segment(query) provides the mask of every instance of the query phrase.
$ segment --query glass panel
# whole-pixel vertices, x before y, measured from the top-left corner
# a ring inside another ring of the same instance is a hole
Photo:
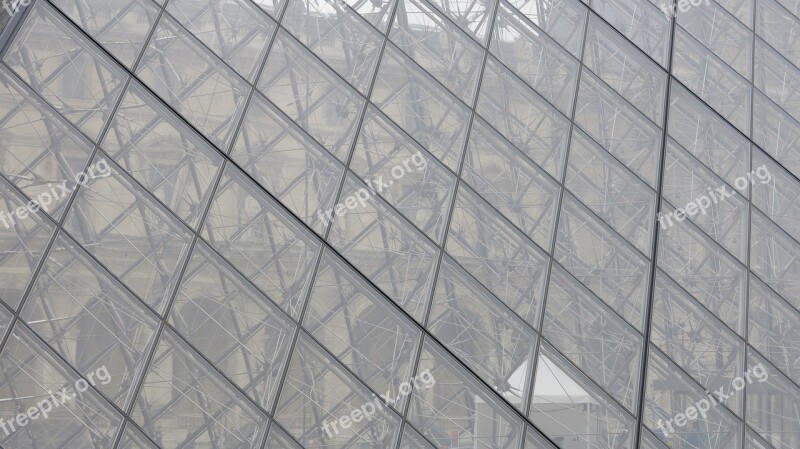
[[[663,69],[654,63],[603,21],[592,15],[589,22],[586,41],[587,45],[583,58],[584,64],[596,75],[656,124],[662,125],[667,76]]]
[[[758,13],[756,17],[756,33],[775,49],[796,66],[800,65],[800,45],[797,41],[796,37],[800,31],[800,20],[796,16],[785,9],[778,3],[773,0],[758,1]]]
[[[298,317],[308,288],[311,282],[312,271],[322,245],[287,212],[236,168],[229,164],[222,178],[212,203],[201,235],[240,272],[244,275],[293,318]]]
[[[66,218],[64,227],[79,244],[92,254],[146,303],[159,313],[163,313],[174,288],[192,239],[190,231],[159,204],[152,199],[147,192],[131,180],[113,163],[98,154],[86,173],[92,174],[89,182],[78,191],[74,204]],[[92,169],[104,167],[102,175],[95,177]]]
[[[796,412],[800,407],[800,388],[780,373],[765,360],[753,351],[748,352],[748,364],[757,378],[748,379],[754,382],[746,384],[747,406],[747,423],[776,449],[792,449],[800,446],[800,418]]]
[[[82,36],[45,2],[36,2],[20,27],[21,31],[14,38],[3,59],[21,78],[73,124],[92,139],[97,140],[102,128],[121,93],[126,77],[121,68],[103,54],[101,50]]]
[[[472,104],[483,59],[484,51],[464,34],[461,30],[443,17],[423,0],[400,0],[395,16],[395,20],[389,37],[400,49],[463,101]]]
[[[733,257],[704,234],[692,225],[679,218],[685,216],[679,214],[667,202],[662,202],[662,214],[668,214],[676,220],[675,224],[659,231],[658,265],[682,287],[688,291],[694,298],[739,334],[743,333],[746,292],[746,268]]]
[[[131,399],[156,333],[157,318],[95,262],[62,233],[55,241],[19,316],[46,342],[84,376],[94,375],[95,370],[104,367],[111,380],[95,387],[124,410]]]
[[[210,190],[224,159],[217,151],[170,111],[158,100],[135,81],[131,81],[127,92],[123,98],[102,144],[103,149],[135,179],[191,226],[196,227],[210,199]]]
[[[415,140],[451,169],[455,171],[461,158],[469,122],[470,111],[423,70],[391,44],[387,44],[371,97],[373,103]]]
[[[477,2],[470,0],[431,0],[431,3],[446,15],[461,29],[469,33],[484,46],[489,35],[490,17],[495,11],[497,0],[488,0]]]
[[[800,124],[793,118],[759,91],[754,91],[754,116],[753,141],[768,153],[796,176],[800,178]]]
[[[650,346],[644,414],[644,424],[670,449],[736,449],[741,447],[742,423],[726,408],[716,403],[713,394],[703,390],[656,349]],[[705,412],[697,411],[706,408]]]
[[[668,139],[665,165],[664,170],[663,197],[672,204],[683,210],[682,214],[694,223],[707,234],[737,257],[740,261],[744,262],[747,250],[747,234],[749,206],[746,199],[749,194],[750,182],[746,177],[747,173],[743,171],[732,187],[708,170],[695,158],[690,155],[672,140]],[[661,230],[672,226],[677,217],[665,212],[657,217]]]
[[[411,426],[410,424],[406,423],[403,434],[401,443],[399,449],[436,449],[415,430]]]
[[[778,0],[781,5],[782,5],[796,16],[800,16],[800,0]]]
[[[391,16],[395,9],[396,0],[377,0],[373,1],[353,0],[341,0],[341,5],[348,7],[356,12],[369,22],[382,33],[386,33],[390,24]]]
[[[10,327],[14,322],[14,318],[11,314],[6,308],[0,307],[0,338],[4,338],[10,329]]]
[[[628,39],[640,48],[663,67],[667,65],[671,31],[671,19],[651,4],[643,0],[596,0],[592,2],[592,9],[606,20]]]
[[[716,2],[722,6],[732,14],[747,27],[752,29],[755,0],[716,0]],[[788,3],[795,0],[778,0],[780,1]]]
[[[246,281],[202,242],[197,243],[170,311],[169,321],[200,353],[264,409],[271,410],[275,399],[279,380],[288,359],[294,325],[273,303]]]
[[[53,189],[66,182],[72,185],[75,176],[87,163],[94,145],[22,83],[4,66],[0,66],[0,173],[21,190],[30,198],[35,198],[45,211],[57,221],[61,218],[70,195],[63,193],[60,188],[55,190],[58,194],[54,196]],[[47,204],[42,204],[47,196]]]
[[[577,128],[574,128],[571,144],[566,179],[566,185],[573,194],[608,224],[646,255],[651,254],[653,224],[653,216],[655,212],[655,192],[608,153]]]
[[[551,274],[542,333],[550,344],[608,392],[630,411],[636,411],[639,386],[639,377],[642,346],[642,336],[620,318],[558,265],[554,265]]]
[[[755,151],[753,158],[754,175],[750,175],[753,191],[753,205],[758,207],[760,211],[765,213],[768,217],[796,240],[800,240],[800,182],[793,176],[760,151]]]
[[[282,389],[275,417],[289,433],[305,447],[325,449],[357,447],[367,449],[381,449],[395,446],[399,437],[400,419],[385,403],[394,399],[395,389],[387,396],[377,397],[350,374],[341,368],[336,362],[305,334],[301,333],[295,347]]]
[[[83,30],[127,67],[132,69],[158,16],[159,10],[152,2],[145,0],[105,0],[101,2],[95,2],[64,0],[55,0],[51,2],[76,23]]]
[[[608,305],[635,327],[642,330],[649,274],[649,261],[631,246],[588,212],[571,194],[565,192],[564,196],[554,257],[572,274]]]
[[[414,143],[406,134],[371,106],[367,111],[349,167],[380,196],[395,207],[407,218],[436,242],[441,243],[445,233],[446,222],[456,183],[455,176],[426,151]]]
[[[275,18],[279,17],[281,13],[286,2],[285,0],[252,0],[254,4],[258,6],[264,11],[268,13],[271,17]],[[160,4],[165,0],[154,0]]]
[[[167,15],[163,15],[145,51],[137,70],[138,77],[163,100],[180,113],[195,127],[221,150],[227,150],[245,103],[249,89],[247,83],[232,70],[223,64],[205,47],[176,23]]]
[[[670,103],[668,133],[686,150],[730,185],[734,186],[736,178],[749,171],[750,145],[747,139],[733,127],[718,116],[716,112],[677,82],[672,82],[670,89]],[[745,196],[749,196],[749,192],[742,192]]]
[[[796,383],[800,381],[800,358],[798,358],[798,348],[800,348],[800,312],[788,302],[775,293],[755,277],[751,275],[750,281],[748,342],[775,365],[791,378]],[[793,302],[798,303],[797,298],[793,298]]]
[[[590,72],[584,69],[582,74],[575,115],[575,122],[591,137],[652,187],[656,185],[661,142],[661,130],[637,110]]]
[[[434,279],[434,272],[439,250],[420,232],[395,211],[383,203],[379,198],[371,197],[368,188],[349,174],[335,209],[335,220],[331,228],[329,242],[336,249],[390,298],[416,320],[421,322],[426,309]]]
[[[756,432],[749,427],[747,427],[745,437],[745,449],[773,449],[771,445],[767,443],[761,438],[760,438]]]
[[[311,138],[298,126],[278,111],[276,107],[259,93],[255,93],[245,114],[238,136],[231,152],[231,158],[262,187],[314,230],[322,235],[327,227],[321,219],[322,212],[332,208],[345,168],[329,153]]]
[[[366,93],[372,81],[379,59],[383,36],[368,25],[342,0],[333,1],[327,0],[290,0],[281,23],[286,29],[346,80],[362,93]],[[378,5],[380,2],[362,2],[366,4]]]
[[[543,251],[502,219],[499,214],[466,186],[461,184],[452,217],[446,247],[447,252],[492,293],[533,327],[538,327],[543,299],[547,267],[547,256]]]
[[[641,431],[641,436],[639,449],[670,449],[662,442],[649,430],[646,427],[642,426]]]
[[[117,413],[90,385],[104,382],[107,378],[101,369],[101,375],[93,383],[77,376],[63,365],[49,352],[41,346],[41,342],[24,326],[16,325],[0,354],[0,397],[5,398],[0,404],[0,416],[3,432],[0,436],[0,444],[7,448],[61,449],[105,447],[111,447],[123,420]]]
[[[793,87],[800,83],[800,70],[787,61],[778,53],[758,38],[756,40],[756,47],[754,85],[794,118],[800,121],[800,97]]]
[[[158,449],[158,447],[142,433],[134,427],[130,422],[125,425],[124,433],[116,449]]]
[[[529,425],[527,428],[526,435],[525,443],[523,447],[525,449],[555,449],[555,447],[550,443],[546,441],[544,436],[538,431]]]
[[[274,422],[273,422],[270,428],[269,435],[267,439],[265,449],[304,449],[295,442]]]
[[[500,303],[497,299],[447,256],[442,261],[427,328],[449,349],[489,385],[514,406],[523,411],[530,387],[530,381],[537,335],[526,323]]]
[[[747,80],[737,73],[681,28],[677,26],[673,54],[672,72],[675,77],[745,134],[749,134],[751,113],[751,87]]]
[[[338,77],[284,31],[279,31],[259,80],[258,87],[271,101],[341,161],[345,161],[356,133],[357,119],[365,101],[342,82]]]
[[[323,255],[304,317],[304,327],[311,335],[373,390],[382,393],[386,391],[397,391],[401,383],[411,377],[421,332],[377,291],[365,281],[330,250],[326,250]],[[405,409],[406,400],[404,396],[392,407],[401,412]]]
[[[732,16],[721,6],[714,1],[691,8],[691,11],[681,11],[676,18],[681,27],[728,65],[738,72],[742,76],[750,80],[753,40],[752,31]]]
[[[730,389],[733,379],[742,373],[744,365],[744,342],[733,332],[659,270],[657,270],[652,316],[651,343],[657,346],[706,390],[714,391],[719,388]],[[740,395],[735,395],[725,402],[728,407],[741,416],[743,402]]]
[[[163,449],[176,449],[186,447],[222,447],[234,449],[250,449],[262,441],[267,425],[267,418],[210,365],[202,359],[168,328],[163,331],[130,417]]]
[[[490,48],[494,56],[565,114],[570,115],[575,94],[579,62],[545,34],[525,19],[523,15],[502,2],[498,12]]]
[[[246,79],[253,80],[266,53],[268,44],[275,28],[274,23],[260,12],[252,3],[244,0],[227,0],[222,4],[212,0],[170,0],[166,9],[170,14],[201,42]]]
[[[540,168],[503,138],[480,118],[476,118],[472,126],[466,157],[461,176],[481,196],[536,243],[544,248],[550,248],[554,233],[559,187],[557,183]]]
[[[794,306],[800,306],[800,261],[797,256],[800,252],[800,243],[794,240],[756,209],[753,209],[751,219],[751,252],[750,269],[772,288],[783,297],[794,302]]]
[[[564,445],[568,442],[577,442],[576,446],[597,449],[633,449],[635,428],[635,419],[560,355],[548,344],[542,343],[536,369],[533,395],[529,413],[529,417],[535,425],[558,445]]]
[[[0,177],[0,232],[0,299],[14,310],[18,308],[28,285],[55,231],[54,225],[38,214],[29,214],[36,207],[28,207],[40,203],[33,203],[22,197],[4,178]]]
[[[525,17],[555,40],[576,57],[580,57],[588,8],[576,0],[509,0],[509,3],[522,13]],[[500,4],[505,5],[505,1]]]
[[[560,179],[566,153],[569,128],[569,121],[547,102],[490,56],[485,67],[477,110],[486,121],[493,126],[506,138],[554,177]]]
[[[492,448],[517,448],[521,443],[524,429],[522,421],[485,386],[479,382],[462,368],[437,345],[425,339],[416,378],[428,382],[419,382],[419,388],[414,388],[408,413],[408,421],[438,447],[462,447],[479,449]]]

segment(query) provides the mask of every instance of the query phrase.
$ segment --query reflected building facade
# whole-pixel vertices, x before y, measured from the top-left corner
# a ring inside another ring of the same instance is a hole
[[[298,449],[302,448],[413,449],[793,449],[800,447],[800,87],[800,3],[796,0],[711,0],[665,16],[658,0],[35,0],[3,18],[0,57],[0,213],[0,259],[0,424],[0,447],[7,449]],[[738,377],[760,363],[769,374],[679,427],[675,418],[712,391],[733,391]],[[111,174],[76,184],[76,175],[104,160]],[[694,213],[688,204],[719,191],[737,191]],[[76,395],[46,413],[41,402],[66,388]],[[403,385],[428,370],[436,383],[404,393]],[[103,365],[111,381],[74,391]],[[672,214],[672,225],[660,226],[658,215]],[[407,166],[413,154],[425,163]]]

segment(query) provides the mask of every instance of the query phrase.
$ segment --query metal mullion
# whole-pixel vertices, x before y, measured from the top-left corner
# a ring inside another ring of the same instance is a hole
[[[652,254],[647,299],[644,309],[644,325],[643,329],[645,338],[640,361],[640,370],[638,374],[639,387],[637,408],[636,427],[634,431],[634,447],[640,447],[643,432],[646,401],[649,353],[652,331],[652,319],[659,251],[658,252],[659,231],[660,227],[657,220],[653,220],[653,231],[651,245]],[[675,33],[677,25],[676,17],[674,15],[670,18],[671,26],[668,49],[667,65],[666,69],[668,76],[665,94],[662,134],[656,192],[656,217],[661,212],[668,137],[667,125],[669,121],[670,97],[673,77],[672,72],[673,57],[675,52]]]
[[[654,278],[652,278],[650,280],[652,284],[654,282]],[[474,110],[473,112],[473,116],[472,120],[474,120]],[[663,158],[662,156],[662,162],[661,162],[663,165]],[[641,379],[642,382],[644,382],[644,379]],[[563,189],[563,183],[562,185],[562,191]],[[553,238],[553,241],[555,241],[555,238]],[[752,120],[751,122],[751,127],[752,125]],[[209,204],[210,202],[212,200],[209,200]],[[752,91],[751,89],[751,93],[752,95]],[[477,95],[476,93],[476,97],[477,99]],[[560,208],[559,206],[559,210],[560,212]],[[655,248],[654,246],[654,250],[655,252]],[[662,172],[663,174],[663,169]],[[454,197],[455,199],[455,194]],[[654,256],[655,258],[655,253]],[[459,182],[458,180],[457,182]],[[657,207],[659,207],[658,205]],[[463,363],[462,361],[461,363]],[[584,39],[585,41],[585,38]],[[671,76],[670,77],[671,79]],[[659,198],[660,200],[660,197]],[[440,258],[441,260],[441,257]],[[655,262],[654,263],[655,265]]]
[[[576,76],[575,89],[570,117],[568,117],[570,124],[569,134],[567,138],[566,149],[563,168],[560,181],[556,181],[560,185],[549,251],[548,265],[545,279],[541,309],[541,315],[538,322],[538,329],[543,330],[547,307],[547,300],[552,273],[559,226],[563,205],[563,199],[566,188],[566,179],[569,161],[569,154],[575,127],[575,115],[577,110],[578,92],[583,71],[583,58],[585,53],[588,27],[590,19],[589,7],[584,20],[583,38],[581,44],[578,72]],[[541,355],[541,344],[544,333],[540,333],[534,349],[531,372],[528,379],[531,391],[528,395],[524,408],[526,416],[530,413],[538,366],[538,360]],[[511,11],[524,15],[513,7]]]
[[[73,204],[77,197],[80,186],[77,186],[67,199],[61,218],[58,221],[51,219],[47,214],[41,218],[46,221],[50,220],[55,223],[53,235],[50,237],[49,242],[43,249],[41,259],[33,271],[29,282],[21,298],[16,310],[13,310],[13,317],[18,318],[20,313],[26,302],[29,295],[32,290],[39,275],[47,260],[59,233],[63,229],[63,224]],[[90,153],[83,170],[85,172],[100,148],[96,144]],[[99,138],[102,138],[108,130],[110,124],[110,120],[103,125]],[[121,103],[121,94],[109,113],[113,115]],[[130,78],[127,78],[122,88],[124,90],[130,82]],[[5,348],[5,341],[0,348],[0,354]],[[17,187],[12,182],[11,186]],[[27,195],[22,196],[27,198]],[[72,366],[68,363],[67,366]],[[25,322],[20,319],[19,321]]]
[[[465,141],[456,175],[456,184],[450,206],[447,212],[448,216],[445,223],[445,231],[439,251],[439,256],[434,271],[431,291],[427,303],[421,327],[423,331],[423,336],[420,340],[414,365],[414,372],[418,372],[424,342],[427,338],[437,343],[445,353],[454,358],[464,371],[476,379],[479,384],[487,388],[498,397],[501,396],[447,347],[428,330],[428,324],[436,289],[436,281],[439,277],[448,237],[454,210],[460,188],[462,171],[468,155],[466,151],[469,143],[469,138],[474,121],[477,114],[475,110],[480,97],[480,93],[489,53],[487,49],[491,43],[493,23],[497,15],[498,1],[493,8],[493,12],[489,17],[487,44],[484,50],[483,59],[470,112],[470,118],[467,128]],[[539,428],[530,421],[525,414],[526,406],[523,402],[521,410],[513,406],[507,406],[511,412],[521,418],[523,424],[528,424],[521,430],[520,447],[525,444],[524,438],[527,427]],[[400,434],[396,449],[400,446],[408,412],[411,402],[409,400],[406,409],[403,413],[403,419]],[[546,440],[552,442],[544,433],[540,431]],[[501,404],[507,404],[505,398],[501,398]],[[533,384],[529,383],[529,390],[533,390]],[[424,435],[420,434],[424,439],[429,440]],[[526,397],[521,400],[526,401]]]
[[[176,278],[175,286],[170,298],[168,298],[163,316],[160,316],[161,321],[154,337],[154,341],[150,354],[144,359],[144,367],[137,385],[132,392],[132,400],[125,414],[130,415],[137,398],[144,385],[147,375],[147,371],[157,349],[164,327],[168,325],[167,320],[173,304],[182,284],[184,276],[187,270],[199,236],[199,232],[203,227],[212,206],[215,193],[219,187],[227,164],[230,161],[226,153],[223,153],[223,161],[216,175],[216,179],[209,190],[208,201],[204,208],[205,210],[200,216],[198,222],[197,231],[192,231],[193,235],[193,239],[188,249],[185,261],[181,263],[182,267],[180,272]],[[248,95],[245,101],[242,113],[238,119],[237,129],[233,135],[236,135],[244,122],[245,112],[248,108],[255,90],[254,84],[252,84]],[[257,83],[267,59],[268,55],[277,35],[277,30],[275,30],[270,37],[270,41],[267,45],[263,59],[260,63],[260,68],[253,83]],[[218,147],[210,142],[203,134],[198,132],[200,138],[207,141],[213,149]],[[118,447],[121,440],[122,433],[121,431],[113,447]],[[264,431],[262,445],[266,443],[268,426]],[[230,384],[233,388],[238,389],[236,385],[225,376],[223,376]],[[235,138],[229,143],[228,154],[235,143]],[[184,120],[190,128],[197,131],[188,121]],[[219,255],[212,246],[207,244],[207,246],[213,250],[215,254]],[[157,28],[158,22],[153,26],[153,31]],[[171,111],[172,107],[164,103],[164,104]],[[183,337],[180,333],[174,332],[178,335],[183,339]],[[290,348],[290,353],[294,346],[293,344]],[[244,398],[250,398],[245,393]],[[140,57],[144,56],[144,49]],[[195,351],[200,355],[203,356],[199,351]],[[257,409],[262,409],[256,404]],[[166,7],[165,3],[162,13]],[[256,290],[261,292],[261,288]],[[266,416],[270,416],[267,412]],[[145,50],[147,46],[145,43]]]
[[[131,407],[133,404],[132,402]]]
[[[34,222],[28,234],[33,234],[41,230],[46,231],[47,225],[53,226],[54,232],[58,230],[54,220],[48,216],[48,218],[42,218],[42,223]],[[23,206],[32,200],[16,185],[7,179],[2,172],[0,174],[0,179],[8,184],[10,190],[17,193],[21,198],[27,201],[22,202]],[[25,248],[25,243],[21,239],[8,251],[3,251],[4,255],[0,255],[0,266],[9,258],[14,256],[15,252]],[[29,251],[25,251],[25,258],[29,263],[34,262],[32,255]],[[13,225],[18,236],[23,237],[17,230],[19,227],[19,221]],[[12,203],[10,198],[3,198],[6,204]],[[47,244],[43,245],[46,249]]]

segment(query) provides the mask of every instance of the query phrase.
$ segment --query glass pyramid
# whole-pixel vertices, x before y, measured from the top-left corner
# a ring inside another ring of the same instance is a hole
[[[3,0],[0,42],[0,449],[799,449],[800,435],[800,0],[472,0]]]

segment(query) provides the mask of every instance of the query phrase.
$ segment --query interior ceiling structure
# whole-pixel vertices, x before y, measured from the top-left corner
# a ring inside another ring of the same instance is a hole
[[[34,0],[3,3],[5,27],[0,38],[0,441],[2,449],[330,449],[800,449],[800,33],[800,0],[681,0],[675,5],[643,0]],[[716,390],[734,393],[693,419],[687,409]],[[757,366],[768,374],[737,389],[737,380]]]

